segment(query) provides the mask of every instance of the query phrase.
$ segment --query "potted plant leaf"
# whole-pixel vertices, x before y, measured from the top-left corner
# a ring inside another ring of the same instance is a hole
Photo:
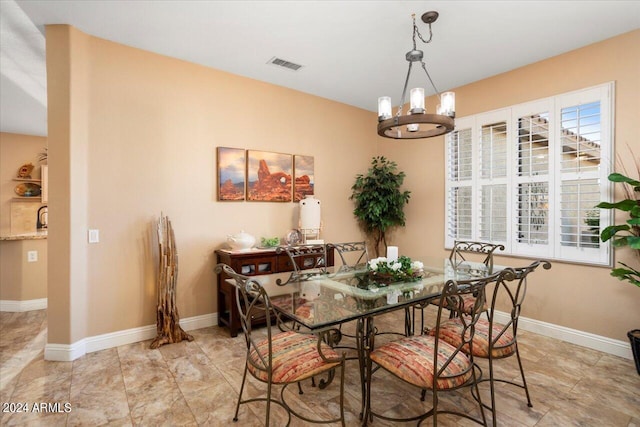
[[[404,172],[398,171],[396,163],[381,156],[372,158],[371,166],[366,175],[358,174],[352,188],[352,194],[349,198],[355,201],[354,214],[369,237],[373,238],[376,256],[380,257],[380,247],[383,243],[385,252],[387,246],[386,233],[391,227],[404,226],[405,220],[404,207],[410,199],[410,191],[401,189],[405,176]]]
[[[640,259],[640,181],[619,173],[613,173],[608,176],[608,180],[614,183],[622,184],[624,188],[625,199],[614,203],[604,202],[599,203],[596,207],[626,213],[627,219],[621,224],[613,224],[603,229],[600,235],[602,242],[606,242],[610,240],[615,248],[628,247],[634,251],[636,256]],[[635,268],[625,263],[619,262],[622,267],[614,267],[611,271],[611,275],[636,286],[640,287],[640,268]],[[637,371],[640,376],[640,329],[633,329],[627,334],[630,341]],[[636,163],[638,173],[640,177],[640,163]]]

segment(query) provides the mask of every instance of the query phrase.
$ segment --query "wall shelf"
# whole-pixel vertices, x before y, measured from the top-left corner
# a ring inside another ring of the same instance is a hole
[[[29,197],[23,196],[16,196],[11,198],[14,201],[33,201],[42,202],[42,197],[40,196],[33,196]]]
[[[41,165],[41,178],[20,178],[18,177],[12,178],[12,181],[17,182],[30,183],[34,183],[40,185],[41,190],[41,194],[38,196],[15,196],[10,199],[13,201],[37,201],[41,203],[48,203],[48,165]]]
[[[33,182],[38,183],[42,181],[41,179],[20,178],[13,178],[13,181],[26,182]]]

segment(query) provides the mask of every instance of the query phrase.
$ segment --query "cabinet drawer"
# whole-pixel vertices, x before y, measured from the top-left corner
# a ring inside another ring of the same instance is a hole
[[[285,272],[294,271],[293,266],[291,260],[287,254],[280,254],[282,255],[278,256],[277,263],[277,272]]]
[[[301,270],[307,269],[314,268],[316,263],[317,259],[322,257],[319,255],[309,255],[297,259],[298,265]],[[286,272],[293,271],[293,267],[292,262],[288,255],[284,254],[280,254],[278,258],[278,272]],[[329,266],[333,264],[328,262]]]
[[[259,258],[240,260],[236,261],[238,265],[237,271],[241,274],[249,276],[254,275],[271,274],[276,272],[277,264],[276,257],[263,257]]]

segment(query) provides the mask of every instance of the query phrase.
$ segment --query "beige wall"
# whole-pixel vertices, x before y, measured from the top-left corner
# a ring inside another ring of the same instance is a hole
[[[361,239],[348,198],[354,176],[367,168],[376,149],[375,114],[353,107],[88,36],[70,26],[47,26],[49,184],[49,343],[68,344],[90,336],[155,324],[155,296],[154,223],[162,210],[173,222],[180,259],[177,301],[182,318],[214,313],[216,305],[213,250],[223,245],[227,235],[244,230],[258,237],[284,234],[297,224],[297,203],[216,202],[216,147],[222,146],[308,155],[315,157],[316,197],[323,201],[323,239]],[[100,244],[87,244],[87,228],[100,229]]]
[[[47,239],[38,240],[22,240],[0,241],[0,301],[26,301],[47,298]],[[27,262],[27,255],[28,251],[37,251],[38,259],[34,262]]]
[[[17,174],[19,167],[26,163],[32,163],[35,167],[32,173],[32,178],[40,178],[40,162],[38,162],[38,153],[42,152],[47,145],[47,139],[43,137],[8,133],[0,133],[0,235],[7,235],[11,233],[11,210],[12,198],[16,196],[14,189],[19,182],[13,181]],[[14,224],[15,233],[35,231],[36,213],[41,204],[29,201],[30,202],[13,202],[24,211],[27,216],[31,215],[27,226],[34,228],[28,230]]]
[[[324,239],[345,240],[361,238],[348,199],[354,176],[367,170],[372,156],[380,153],[396,161],[407,174],[406,187],[413,192],[407,211],[407,227],[390,236],[407,254],[444,254],[444,167],[443,139],[398,142],[384,140],[375,136],[375,114],[290,90],[128,47],[83,34],[69,26],[47,26],[50,176],[49,343],[70,344],[83,338],[155,323],[154,223],[161,210],[173,220],[180,256],[178,303],[182,318],[212,313],[216,306],[213,250],[223,245],[227,234],[244,230],[257,236],[283,235],[297,223],[297,207],[294,203],[216,202],[215,149],[219,146],[244,148],[315,156],[317,194],[323,203]],[[616,80],[616,143],[637,147],[640,89],[638,85],[638,31],[457,89],[459,117],[609,81]],[[541,272],[532,280],[525,315],[532,318],[624,341],[626,331],[640,325],[638,289],[611,278],[607,269],[555,263],[551,272]],[[88,245],[87,228],[100,229],[101,243]],[[637,263],[627,252],[619,251],[617,259]],[[499,257],[498,262],[518,264],[529,261]]]
[[[457,116],[462,117],[612,81],[616,82],[615,123],[615,149],[624,156],[628,170],[635,170],[627,148],[632,147],[636,156],[640,156],[640,73],[640,29],[599,43],[455,89],[456,93]],[[626,341],[626,331],[640,327],[640,289],[609,276],[609,269],[554,262],[552,270],[536,273],[531,280],[523,315],[530,318],[607,337]],[[396,161],[407,174],[406,187],[413,192],[407,211],[407,227],[395,233],[392,241],[410,254],[444,253],[444,139],[440,137],[432,140],[395,142],[380,139],[379,147],[380,153]],[[616,251],[616,260],[640,267],[640,260],[627,249]],[[495,262],[512,265],[525,265],[531,260],[500,257]],[[436,101],[429,99],[431,106]]]

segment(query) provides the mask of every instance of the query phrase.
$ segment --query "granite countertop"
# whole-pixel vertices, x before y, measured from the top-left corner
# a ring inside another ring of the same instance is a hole
[[[46,229],[41,231],[29,232],[30,233],[12,234],[4,235],[0,236],[0,241],[28,240],[32,240],[47,239],[48,232]]]

